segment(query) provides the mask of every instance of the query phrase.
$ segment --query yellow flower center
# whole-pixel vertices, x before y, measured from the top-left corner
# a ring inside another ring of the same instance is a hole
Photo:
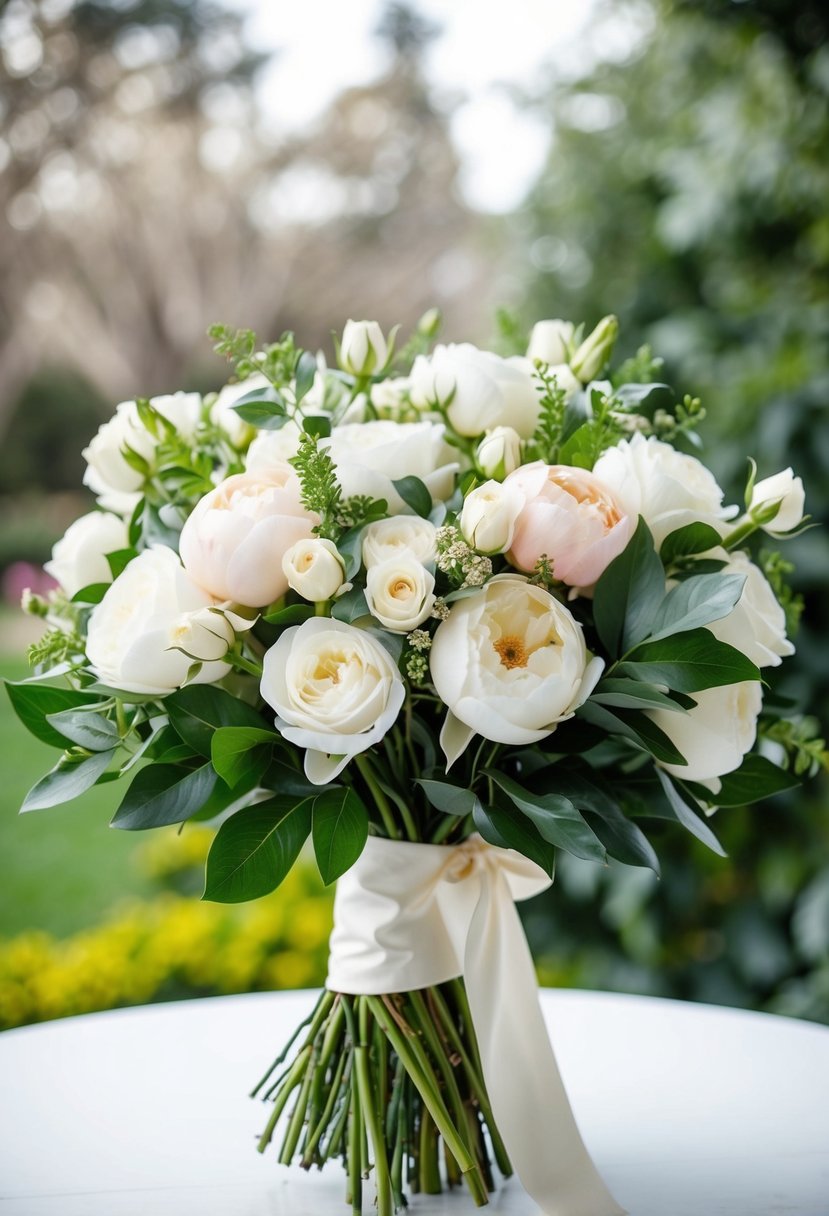
[[[493,643],[494,648],[499,655],[502,665],[508,669],[527,667],[529,656],[523,639],[517,635],[505,635]]]

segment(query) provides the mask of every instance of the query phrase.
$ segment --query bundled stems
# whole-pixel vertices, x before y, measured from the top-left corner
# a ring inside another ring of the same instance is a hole
[[[458,980],[425,990],[383,996],[353,996],[323,992],[314,1010],[256,1088],[257,1095],[295,1048],[293,1061],[262,1096],[274,1105],[258,1146],[265,1152],[283,1115],[279,1161],[286,1164],[296,1161],[308,1170],[339,1157],[346,1171],[346,1196],[354,1214],[364,1211],[364,1182],[372,1175],[378,1216],[391,1216],[406,1206],[406,1192],[438,1193],[444,1185],[465,1184],[477,1206],[486,1205],[493,1182],[491,1155],[504,1177],[512,1172],[508,1157],[492,1117],[463,983]]]

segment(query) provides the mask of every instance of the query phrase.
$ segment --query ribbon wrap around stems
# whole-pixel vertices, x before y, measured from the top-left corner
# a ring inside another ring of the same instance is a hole
[[[492,847],[476,836],[456,846],[409,843],[370,837],[357,864],[338,880],[327,985],[330,990],[356,995],[378,995],[422,989],[463,975],[481,1055],[483,1072],[495,1120],[519,1179],[546,1216],[625,1216],[599,1175],[583,1143],[562,1082],[539,1005],[533,963],[515,904],[546,889],[551,881],[541,868],[515,851]]]

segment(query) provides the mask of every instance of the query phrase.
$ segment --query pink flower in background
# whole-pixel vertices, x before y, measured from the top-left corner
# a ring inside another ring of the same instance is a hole
[[[625,512],[615,494],[590,472],[580,468],[536,462],[521,468],[508,476],[503,486],[520,490],[526,502],[517,518],[511,547],[507,556],[514,566],[528,573],[532,572],[541,558],[546,557],[551,564],[555,578],[582,591],[591,589],[611,561],[623,551],[634,530],[634,521]]]
[[[15,607],[19,606],[24,591],[29,590],[44,597],[58,586],[57,582],[39,566],[27,561],[12,562],[3,572],[1,584],[3,601]]]

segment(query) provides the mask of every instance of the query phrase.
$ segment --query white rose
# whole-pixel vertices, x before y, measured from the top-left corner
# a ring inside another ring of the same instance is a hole
[[[717,639],[738,649],[758,667],[779,665],[782,657],[792,655],[796,650],[786,636],[786,620],[785,613],[763,573],[742,550],[729,555],[725,550],[716,549],[707,555],[727,562],[721,573],[744,575],[747,579],[740,599],[728,616],[709,623],[707,627]]]
[[[409,551],[423,566],[434,562],[436,555],[436,528],[431,522],[416,516],[392,516],[366,525],[362,535],[362,559],[366,569]]]
[[[515,471],[521,464],[521,439],[517,432],[510,426],[499,426],[488,432],[478,446],[475,457],[478,468],[489,478],[501,481],[509,474]]]
[[[123,450],[129,448],[152,466],[159,439],[143,426],[135,401],[118,404],[113,417],[102,425],[82,454],[87,463],[83,481],[96,495],[101,506],[125,517],[130,515],[140,499],[145,478],[124,459]],[[201,414],[202,402],[199,393],[180,393],[152,398],[151,405],[187,440],[193,440]]]
[[[329,539],[307,538],[294,543],[282,557],[282,568],[290,587],[309,602],[322,602],[332,599],[343,585],[345,574],[344,564],[336,547]]]
[[[495,742],[521,746],[543,740],[589,696],[603,669],[603,660],[589,658],[580,627],[566,607],[543,589],[518,576],[496,576],[478,593],[454,603],[448,618],[438,626],[430,652],[431,675],[438,694],[449,710],[440,738],[449,767],[465,748],[475,732]]]
[[[281,466],[293,458],[298,453],[301,430],[293,420],[288,420],[284,426],[277,430],[260,430],[249,447],[245,461],[246,472],[256,474],[266,472],[275,465]]]
[[[704,522],[723,532],[723,521],[731,517],[737,508],[722,508],[723,492],[709,470],[696,458],[679,452],[669,445],[655,438],[636,434],[629,440],[623,440],[603,453],[593,468],[593,474],[615,493],[626,514],[634,518],[641,514],[651,530],[657,549],[669,533],[690,523]]]
[[[226,385],[220,390],[216,399],[210,407],[210,419],[213,424],[223,430],[234,447],[244,449],[257,433],[255,428],[244,422],[234,407],[246,395],[260,389],[267,389],[270,383],[263,374],[255,374],[243,381]]]
[[[665,771],[682,779],[703,782],[725,775],[739,767],[744,756],[753,746],[756,736],[757,719],[762,706],[762,693],[759,681],[749,681],[710,689],[694,693],[695,707],[685,713],[662,710],[648,711],[648,716],[667,735],[687,761],[685,765],[661,763]]]
[[[527,359],[505,359],[467,343],[436,347],[430,356],[417,356],[411,372],[411,397],[416,405],[444,410],[451,425],[460,436],[476,436],[499,425],[510,425],[525,439],[533,433],[539,414],[539,397],[531,375],[531,365]]]
[[[128,527],[122,518],[106,512],[94,511],[79,518],[70,525],[65,534],[53,547],[51,560],[45,563],[44,569],[56,580],[69,599],[83,588],[98,583],[109,583],[113,579],[106,555],[128,547]]]
[[[490,555],[505,552],[512,543],[516,522],[525,502],[524,495],[512,486],[491,480],[471,491],[465,498],[459,522],[461,531],[470,547],[481,553]]]
[[[405,552],[399,556],[392,557],[369,568],[366,575],[366,598],[370,611],[386,629],[398,633],[408,633],[422,623],[430,614],[435,601],[433,576],[414,555]]]
[[[316,617],[297,627],[287,629],[264,656],[261,692],[264,699],[276,712],[275,725],[288,742],[306,749],[305,772],[310,782],[321,786],[333,780],[354,756],[379,742],[394,723],[406,696],[401,674],[384,647],[364,631],[337,620]]]
[[[310,537],[319,518],[302,507],[300,482],[290,465],[274,463],[260,473],[249,472],[229,477],[201,499],[185,523],[180,540],[180,551],[183,564],[192,579],[217,599],[257,608],[269,604],[286,592],[288,581],[282,567],[282,556],[296,541]]]
[[[190,683],[211,683],[223,678],[232,668],[223,660],[236,637],[228,619],[215,608],[213,599],[189,579],[173,550],[157,545],[133,558],[90,614],[86,651],[92,668],[103,683],[120,690],[150,695],[163,695],[183,685],[195,660],[203,660],[202,668]]]
[[[558,319],[540,320],[533,327],[526,356],[531,360],[538,359],[550,365],[563,364],[567,363],[575,328],[572,323]]]
[[[330,437],[322,442],[329,452],[337,468],[337,476],[344,497],[363,495],[386,500],[389,510],[394,513],[405,513],[410,511],[391,483],[410,475],[418,477],[428,488],[434,501],[445,500],[451,496],[458,466],[453,451],[445,442],[445,428],[443,424],[426,421],[399,424],[390,420],[376,420],[364,423],[350,423],[335,427]]]
[[[805,494],[802,480],[794,475],[790,467],[755,484],[753,488],[749,509],[750,515],[766,515],[775,504],[779,504],[779,508],[772,518],[762,525],[764,531],[771,536],[780,536],[799,526],[803,521],[805,501]]]
[[[357,321],[349,320],[345,325],[340,343],[339,359],[340,365],[344,370],[357,377],[369,376],[383,369],[388,361],[389,353],[388,344],[378,323],[374,321]]]

